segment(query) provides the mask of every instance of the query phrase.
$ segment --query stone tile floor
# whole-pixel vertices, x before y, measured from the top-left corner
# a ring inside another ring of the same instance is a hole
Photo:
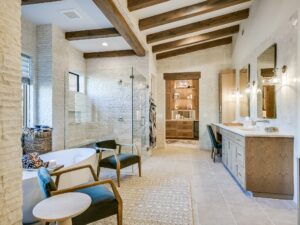
[[[186,147],[173,145],[169,145],[166,149],[155,150],[152,156],[144,163],[143,168],[144,176],[158,176],[163,173],[165,175],[189,178],[191,182],[192,198],[194,213],[195,225],[297,225],[297,209],[293,201],[262,198],[255,198],[246,196],[237,185],[221,163],[213,163],[210,157],[210,151],[199,150],[195,147],[191,146]]]

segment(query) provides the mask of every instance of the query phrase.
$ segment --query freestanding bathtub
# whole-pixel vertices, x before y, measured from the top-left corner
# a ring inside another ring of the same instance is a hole
[[[56,160],[57,164],[64,165],[64,167],[62,170],[66,168],[72,168],[78,166],[91,164],[95,170],[96,169],[97,161],[96,153],[95,149],[89,148],[74,148],[76,149],[71,149],[52,152],[45,154],[41,155],[42,160],[46,162],[50,160]],[[23,173],[23,223],[30,223],[38,221],[32,214],[32,210],[34,206],[44,198],[42,195],[37,178],[37,171],[28,171],[24,170]],[[88,168],[80,171],[68,173],[61,176],[58,189],[70,187],[84,183],[92,180],[92,176]]]

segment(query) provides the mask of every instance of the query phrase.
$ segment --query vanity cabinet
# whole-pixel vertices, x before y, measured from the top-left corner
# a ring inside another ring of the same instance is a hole
[[[245,139],[241,136],[222,130],[222,141],[223,145],[222,154],[222,159],[223,163],[228,169],[231,173],[236,179],[243,188],[245,188]]]
[[[220,128],[220,132],[222,135],[222,161],[224,165],[243,189],[250,192],[255,196],[260,197],[267,197],[288,199],[292,199],[294,194],[294,180],[293,170],[294,158],[293,154],[294,144],[294,138],[292,137],[276,135],[272,136],[271,134],[263,135],[244,136],[226,129]]]

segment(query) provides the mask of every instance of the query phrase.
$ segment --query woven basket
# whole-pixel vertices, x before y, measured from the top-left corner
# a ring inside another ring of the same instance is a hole
[[[31,153],[34,152],[38,152],[39,154],[43,154],[51,151],[52,149],[52,131],[53,130],[49,129],[46,131],[38,131],[30,130],[23,133],[23,138],[24,144],[23,149],[25,154]]]

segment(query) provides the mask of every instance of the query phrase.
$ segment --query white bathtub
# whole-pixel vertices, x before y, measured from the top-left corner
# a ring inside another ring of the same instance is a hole
[[[70,168],[82,165],[86,165],[88,164],[92,165],[96,170],[97,160],[95,149],[87,148],[77,148],[75,149],[71,149],[52,152],[45,154],[41,155],[42,160],[47,161],[51,160],[55,160],[59,164],[63,164],[65,168]],[[39,186],[37,178],[37,171],[25,171],[24,169],[23,174],[23,223],[29,223],[38,221],[32,216],[32,210],[35,205],[43,199],[42,193]],[[86,169],[76,172],[71,172],[61,176],[58,189],[66,188],[85,183],[92,179],[90,171]]]

